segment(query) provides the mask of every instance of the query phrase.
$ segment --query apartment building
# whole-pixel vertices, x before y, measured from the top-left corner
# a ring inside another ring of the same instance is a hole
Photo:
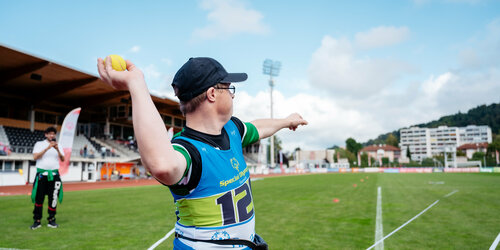
[[[409,148],[411,155],[411,159],[414,160],[419,161],[427,157],[431,157],[430,136],[430,130],[427,128],[411,127],[407,129],[400,129],[400,142],[401,156],[404,161],[407,155],[407,151]]]
[[[410,151],[412,160],[419,161],[432,156],[441,154],[446,151],[451,152],[461,145],[469,143],[492,143],[492,138],[491,127],[484,125],[482,126],[470,125],[466,127],[456,127],[440,126],[437,128],[426,128],[412,127],[400,130],[400,140],[401,156],[406,157],[408,148]]]
[[[470,125],[468,126],[459,128],[460,138],[462,138],[461,140],[461,144],[459,145],[474,143],[485,143],[483,142],[491,143],[492,141],[492,131],[490,127],[488,126],[480,126]]]

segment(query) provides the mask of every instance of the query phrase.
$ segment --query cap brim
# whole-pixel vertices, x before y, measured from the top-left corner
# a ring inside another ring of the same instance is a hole
[[[224,79],[219,82],[224,83],[242,82],[248,79],[248,77],[246,73],[228,73],[228,74]]]

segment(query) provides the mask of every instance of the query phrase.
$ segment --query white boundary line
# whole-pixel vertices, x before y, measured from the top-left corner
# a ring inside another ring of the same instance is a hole
[[[387,238],[393,234],[398,231],[405,226],[425,212],[433,206],[439,202],[439,200],[437,200],[421,212],[411,219],[393,231],[386,236],[379,240],[374,244],[368,248],[367,249],[367,250],[371,249],[375,246],[382,242]],[[494,242],[492,246],[492,248],[494,244],[496,248],[496,246],[500,241],[500,234],[499,234]],[[445,198],[450,196],[454,194],[460,190],[455,190],[450,193],[444,196]],[[378,202],[378,197],[377,199],[377,204]],[[491,247],[490,250],[492,250]]]
[[[154,249],[160,244],[164,241],[172,234],[175,232],[175,228],[174,228],[166,234],[163,238],[159,240],[150,247],[149,246],[148,250],[152,250]]]
[[[377,190],[377,197],[376,216],[376,223],[375,238],[375,242],[376,242],[380,241],[383,237],[383,229],[382,210],[382,190],[380,186],[379,186]],[[375,249],[378,250],[382,250],[384,249],[384,245],[383,240],[380,244],[376,245]]]
[[[500,241],[500,232],[490,247],[489,250],[495,250]]]
[[[454,194],[460,190],[455,190],[450,193],[444,196],[446,198]]]
[[[421,212],[402,225],[390,233],[386,236],[384,237],[368,248],[367,249],[367,250],[371,249],[375,246],[381,242],[383,242],[383,240],[389,237],[393,234],[398,231],[405,226],[418,217],[422,214],[424,213],[433,206],[439,202],[439,200],[437,200]]]

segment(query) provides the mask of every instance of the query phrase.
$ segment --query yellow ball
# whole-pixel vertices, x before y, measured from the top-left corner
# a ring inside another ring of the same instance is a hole
[[[117,55],[109,55],[110,59],[111,57],[112,68],[117,71],[122,71],[126,70],[126,63],[124,59],[121,56]],[[104,58],[104,64],[105,62],[106,58],[105,60]]]

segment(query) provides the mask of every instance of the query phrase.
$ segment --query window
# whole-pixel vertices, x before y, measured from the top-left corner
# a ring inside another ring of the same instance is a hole
[[[116,117],[117,115],[117,107],[115,106],[113,106],[109,108],[109,117],[112,118]]]
[[[15,161],[15,170],[23,169],[22,168],[22,161]]]
[[[126,112],[125,114],[126,108],[126,107],[122,105],[120,106],[118,106],[118,115],[117,113],[118,117],[122,118],[125,117],[126,117]]]
[[[29,108],[21,106],[13,107],[15,106],[10,106],[9,112],[10,118],[22,120],[30,120],[30,115]]]
[[[182,123],[183,124],[181,119],[178,118],[174,118],[174,126],[181,127],[182,127]]]
[[[133,127],[128,127],[124,126],[123,128],[123,132],[124,138],[125,139],[131,136],[133,137],[134,136]]]
[[[35,110],[35,122],[44,122],[43,115],[44,114],[40,112],[36,112]]]
[[[164,118],[164,123],[167,125],[172,125],[172,117],[167,115],[165,115]]]
[[[4,164],[4,171],[13,171],[13,161],[5,161]]]

